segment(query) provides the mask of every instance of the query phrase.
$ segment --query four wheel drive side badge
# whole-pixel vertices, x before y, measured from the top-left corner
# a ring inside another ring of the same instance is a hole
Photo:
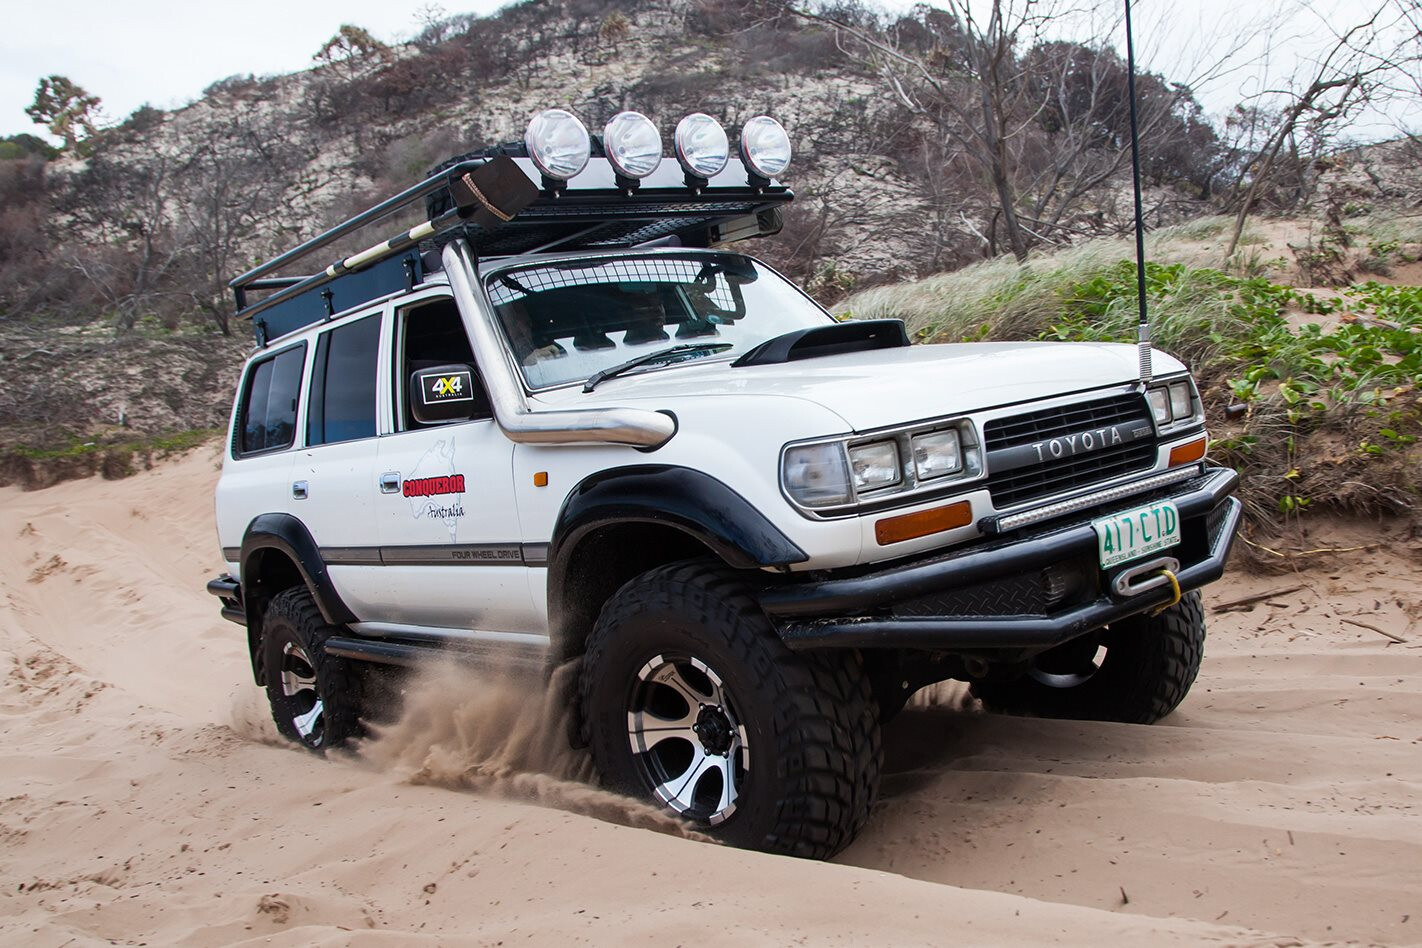
[[[436,372],[419,375],[422,401],[427,405],[464,401],[474,401],[474,389],[471,372],[466,371]]]

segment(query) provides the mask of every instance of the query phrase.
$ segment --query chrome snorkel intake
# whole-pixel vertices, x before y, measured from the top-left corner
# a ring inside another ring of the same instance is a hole
[[[521,377],[517,367],[512,365],[495,329],[494,316],[479,291],[476,263],[466,240],[460,237],[446,244],[440,256],[490,399],[496,423],[511,442],[551,444],[619,444],[651,449],[664,445],[676,432],[676,421],[668,414],[640,409],[604,408],[541,412],[532,412],[517,380]]]

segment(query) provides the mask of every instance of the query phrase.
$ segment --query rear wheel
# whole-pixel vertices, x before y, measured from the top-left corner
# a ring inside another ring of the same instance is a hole
[[[583,718],[595,761],[606,784],[620,792],[649,799],[732,845],[824,859],[847,845],[864,823],[877,790],[881,754],[877,707],[859,656],[854,652],[792,653],[732,572],[693,563],[653,570],[629,582],[606,605],[589,640],[580,683]]]
[[[263,627],[263,640],[267,692],[273,719],[280,734],[316,752],[339,746],[361,733],[360,717],[362,676],[351,660],[325,653],[325,641],[339,629],[326,624],[306,587],[294,587],[276,596],[267,607]]]
[[[1175,709],[1185,697],[1199,672],[1206,630],[1199,591],[1191,591],[1175,605],[1157,615],[1139,615],[1060,645],[1036,657],[1024,675],[1012,681],[974,681],[971,692],[991,710],[1058,718],[1117,721],[1128,723],[1155,723]]]

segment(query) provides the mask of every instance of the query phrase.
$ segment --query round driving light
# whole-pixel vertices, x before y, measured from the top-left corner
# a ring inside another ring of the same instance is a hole
[[[740,152],[743,161],[754,173],[765,178],[774,178],[784,173],[790,162],[792,151],[789,136],[781,124],[770,116],[760,115],[748,120],[742,130],[740,141]]]
[[[687,173],[700,178],[709,179],[720,173],[726,165],[729,157],[729,143],[725,131],[717,120],[705,113],[693,113],[682,119],[674,132],[676,156]]]
[[[605,154],[616,171],[626,178],[639,179],[646,177],[658,168],[663,154],[661,136],[655,124],[646,116],[636,111],[624,111],[614,116],[605,127],[603,137]]]
[[[564,109],[550,109],[537,114],[529,124],[525,137],[525,142],[529,156],[544,175],[550,178],[566,181],[581,172],[587,164],[591,150],[589,134],[580,119]]]

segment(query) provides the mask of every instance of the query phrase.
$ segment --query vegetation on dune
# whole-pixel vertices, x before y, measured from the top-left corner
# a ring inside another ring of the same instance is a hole
[[[1186,361],[1199,380],[1210,423],[1213,458],[1245,474],[1242,494],[1255,524],[1276,523],[1318,506],[1364,513],[1411,511],[1422,493],[1418,441],[1422,434],[1422,288],[1365,282],[1325,296],[1203,264],[1198,260],[1147,264],[1147,294],[1155,343]],[[843,308],[858,318],[903,317],[920,342],[950,342],[998,339],[1133,342],[1137,318],[1135,265],[1118,242],[1104,242],[1030,260],[1023,266],[1001,259],[914,284],[882,288],[849,299]],[[1154,250],[1165,257],[1193,255],[1180,238],[1213,236],[1220,223],[1202,222],[1155,237]]]
[[[151,467],[154,461],[182,454],[220,438],[224,432],[217,428],[202,428],[145,436],[123,431],[82,440],[79,435],[56,447],[48,443],[43,447],[17,446],[0,453],[0,486],[17,483],[26,490],[41,489],[69,479],[99,474],[108,480],[130,476],[142,468]]]

